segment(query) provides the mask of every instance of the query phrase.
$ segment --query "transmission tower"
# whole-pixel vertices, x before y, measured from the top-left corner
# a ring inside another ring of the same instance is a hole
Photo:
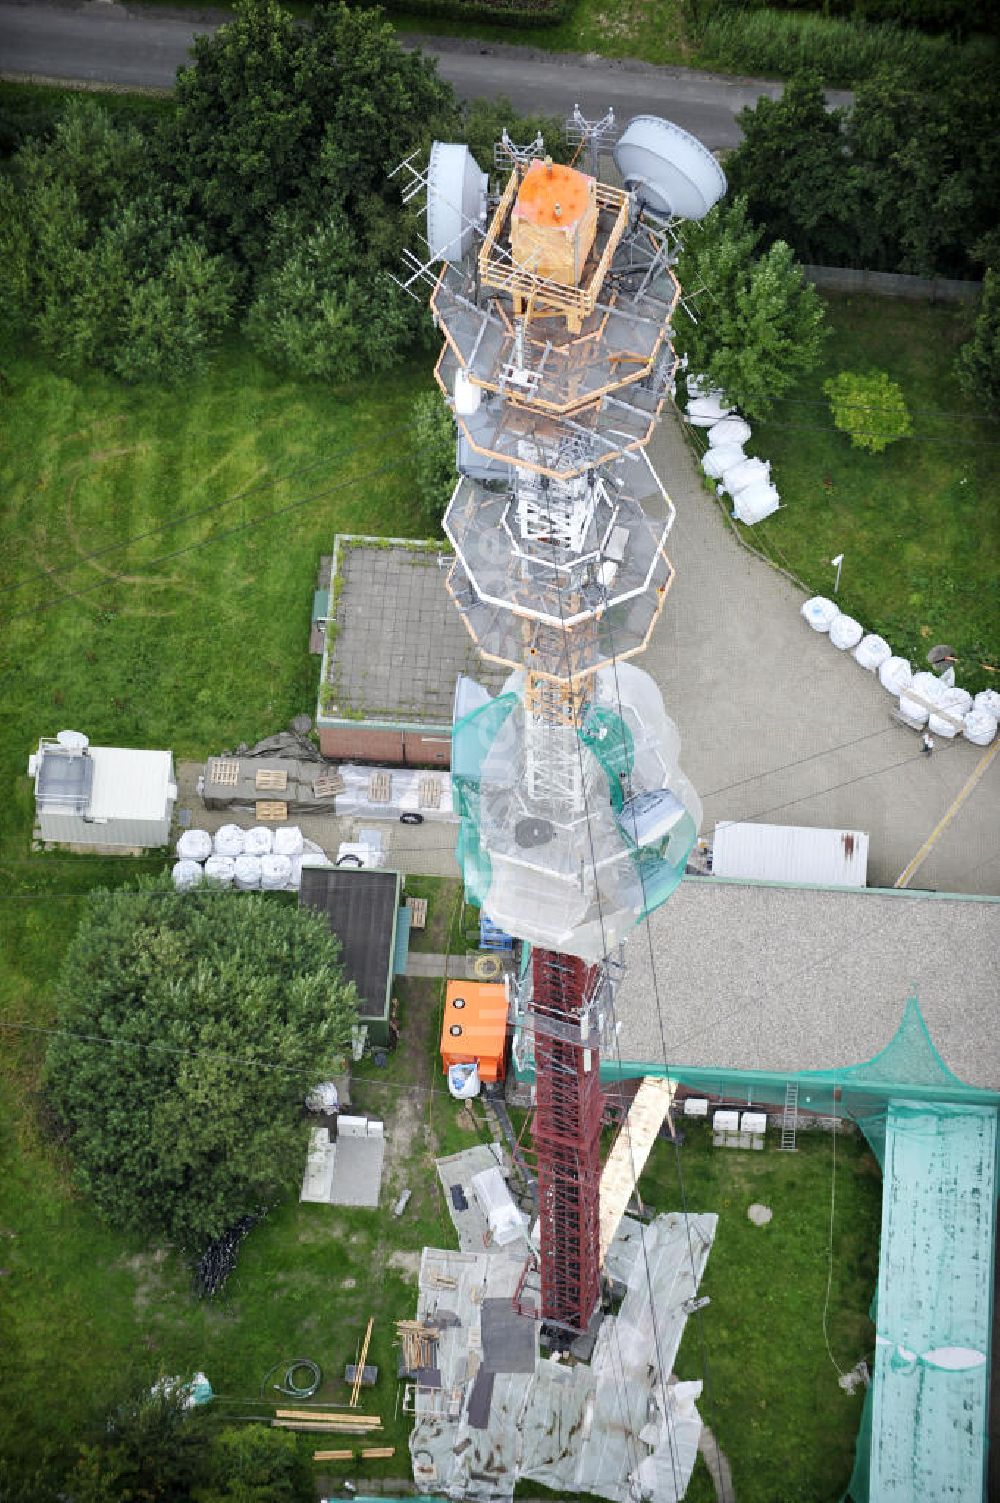
[[[516,997],[520,1030],[533,1056],[536,1081],[534,1144],[538,1163],[539,1253],[520,1283],[519,1307],[566,1331],[586,1331],[600,1300],[600,1058],[611,1042],[619,949],[630,930],[668,897],[680,880],[701,820],[700,802],[677,764],[679,738],[652,679],[628,661],[645,648],[674,576],[665,548],[675,508],[644,452],[669,393],[675,367],[669,324],[681,293],[672,269],[679,219],[701,217],[725,191],[725,177],[703,145],[665,120],[638,116],[613,147],[622,188],[600,179],[601,143],[613,136],[614,116],[588,123],[577,111],[571,126],[577,148],[588,147],[590,172],[552,162],[540,138],[526,150],[503,138],[495,159],[507,172],[494,193],[465,146],[435,142],[426,170],[406,161],[404,198],[426,191],[428,257],[409,257],[407,287],[425,281],[444,344],[434,372],[456,419],[458,480],[443,522],[455,551],[448,590],[482,656],[511,670],[499,696],[461,680],[453,735],[452,778],[460,820],[458,854],[469,899],[531,951]]]

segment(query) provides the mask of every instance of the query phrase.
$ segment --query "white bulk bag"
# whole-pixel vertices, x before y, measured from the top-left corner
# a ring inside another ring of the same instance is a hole
[[[920,729],[926,725],[928,720],[928,711],[925,705],[910,696],[904,691],[899,698],[899,710],[901,715],[913,728]]]
[[[1000,693],[992,689],[986,689],[976,694],[974,699],[973,706],[976,711],[984,711],[1000,721]]]
[[[940,703],[941,708],[947,710],[949,714],[963,716],[973,709],[973,700],[971,694],[959,686],[946,686],[941,696]]]
[[[801,608],[801,614],[814,631],[821,632],[828,632],[832,623],[840,613],[839,607],[832,601],[824,597],[816,596],[806,601]]]
[[[963,721],[960,717],[957,722],[953,719],[947,718],[933,711],[929,713],[928,728],[931,734],[946,739],[954,739],[963,728]]]
[[[293,856],[289,858],[290,866],[290,872],[288,885],[290,889],[298,891],[301,885],[301,876],[303,860],[303,856]]]
[[[234,858],[225,856],[212,855],[205,863],[204,868],[205,879],[227,887],[233,885],[235,864]]]
[[[721,388],[713,388],[708,385],[709,377],[704,374],[685,374],[685,384],[689,398],[711,395],[723,396]]]
[[[751,435],[750,425],[744,420],[736,416],[728,416],[718,422],[708,430],[708,440],[711,447],[719,447],[727,445],[745,445]]]
[[[302,854],[304,847],[302,829],[298,826],[280,827],[274,831],[273,853],[291,858]]]
[[[890,645],[882,637],[876,634],[868,634],[862,638],[853,651],[853,656],[860,666],[868,671],[875,672],[892,657]]]
[[[181,859],[174,864],[171,875],[174,885],[178,890],[192,888],[201,882],[203,874],[203,868],[199,862],[189,859]]]
[[[273,848],[273,833],[271,829],[263,826],[254,826],[246,832],[244,850],[247,855],[260,857],[270,854]]]
[[[997,734],[998,722],[995,716],[984,709],[973,709],[964,716],[964,737],[971,743],[978,746],[989,746]]]
[[[717,394],[711,393],[704,396],[695,396],[688,401],[686,412],[688,422],[694,426],[711,427],[729,414],[733,408],[721,402]]]
[[[260,856],[242,855],[235,859],[234,867],[235,885],[240,890],[248,891],[259,889],[261,884],[261,860]]]
[[[219,828],[214,837],[214,855],[223,856],[234,858],[241,856],[244,850],[244,831],[236,825],[228,824]]]
[[[911,685],[912,690],[933,705],[942,704],[947,688],[935,674],[925,671],[921,671],[914,674]]]
[[[880,681],[885,689],[895,696],[899,695],[911,686],[913,675],[911,665],[906,659],[895,656],[891,656],[879,665],[878,672]]]
[[[837,648],[842,651],[852,649],[857,646],[864,634],[863,628],[855,619],[840,613],[831,624],[829,631],[830,641]]]
[[[261,886],[263,890],[272,891],[284,890],[288,886],[291,873],[291,861],[288,856],[269,854],[261,857]]]
[[[766,484],[770,477],[770,464],[755,457],[743,459],[735,465],[730,467],[723,473],[722,480],[723,487],[734,497],[742,490],[753,484]]]
[[[205,861],[212,853],[212,838],[210,832],[200,829],[190,829],[183,832],[177,842],[176,850],[179,858],[200,862]]]
[[[751,484],[740,491],[734,500],[734,516],[746,525],[752,525],[766,518],[779,508],[780,498],[777,489],[771,484]]]
[[[741,462],[747,457],[741,447],[737,445],[725,445],[718,447],[709,447],[702,459],[701,464],[703,472],[710,478],[721,479],[727,469]]]

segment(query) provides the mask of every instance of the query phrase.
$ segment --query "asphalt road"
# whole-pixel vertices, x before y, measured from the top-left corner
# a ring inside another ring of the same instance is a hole
[[[586,116],[597,116],[611,106],[621,120],[642,112],[663,114],[696,135],[712,149],[728,148],[739,142],[736,114],[763,94],[778,95],[781,85],[753,79],[738,79],[593,56],[548,53],[534,48],[443,38],[409,38],[406,45],[419,45],[438,61],[440,72],[463,98],[507,96],[516,108],[564,115],[578,103]],[[0,3],[0,74],[6,78],[27,77],[128,87],[170,88],[196,33],[214,30],[224,18],[224,12],[151,11],[102,0],[84,0],[83,4]],[[831,102],[840,102],[850,96],[830,94]]]

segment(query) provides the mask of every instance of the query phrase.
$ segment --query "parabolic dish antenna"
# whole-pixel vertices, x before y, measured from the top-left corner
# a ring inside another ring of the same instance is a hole
[[[57,744],[65,750],[82,752],[89,747],[89,738],[82,733],[72,730],[63,730],[57,733],[56,740]]]
[[[632,119],[614,148],[614,159],[627,187],[655,212],[692,220],[700,220],[726,192],[727,182],[724,172],[710,152],[699,140],[673,123],[655,116],[643,115]]]
[[[487,204],[488,178],[481,170],[465,144],[434,142],[431,149],[427,177],[427,236],[431,260],[460,261],[469,252],[476,234],[484,224]]]

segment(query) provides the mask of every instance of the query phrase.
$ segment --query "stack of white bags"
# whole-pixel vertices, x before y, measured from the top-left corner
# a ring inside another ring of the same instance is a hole
[[[817,596],[805,601],[800,613],[815,632],[828,634],[833,645],[841,651],[849,651],[859,665],[868,671],[877,673],[882,686],[897,700],[901,717],[916,730],[925,728],[933,735],[949,740],[962,733],[971,744],[987,746],[995,739],[1000,719],[1000,692],[985,690],[973,697],[965,690],[949,681],[949,675],[940,678],[931,672],[914,672],[908,661],[893,654],[885,639],[875,634],[865,634],[860,623],[840,611],[836,603],[824,597]]]
[[[710,478],[719,482],[718,490],[730,495],[734,505],[733,516],[747,525],[752,525],[772,514],[780,506],[780,497],[770,478],[770,463],[746,455],[743,447],[752,434],[749,424],[726,405],[723,392],[717,388],[706,388],[704,378],[691,377],[687,379],[688,399],[686,411],[687,419],[693,426],[706,427],[709,447],[702,460],[703,471]]]
[[[299,826],[291,826],[274,829],[258,825],[246,831],[235,825],[222,825],[213,838],[209,832],[199,829],[184,830],[177,842],[177,861],[172,870],[172,879],[177,889],[189,889],[206,880],[225,887],[235,887],[242,891],[268,891],[299,890],[305,839]]]

